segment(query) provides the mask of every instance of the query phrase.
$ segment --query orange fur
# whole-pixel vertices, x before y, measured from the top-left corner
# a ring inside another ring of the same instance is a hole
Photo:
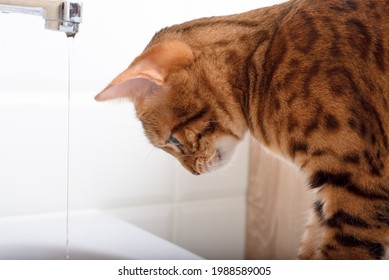
[[[293,0],[280,5],[229,16],[199,19],[163,29],[155,35],[143,53],[95,99],[102,101],[117,98],[127,98],[134,102],[138,116],[151,143],[173,155],[191,172],[197,175],[212,171],[229,160],[235,145],[247,131],[269,149],[296,164],[310,179],[310,188],[316,189],[316,199],[312,213],[313,218],[305,233],[299,257],[319,259],[378,259],[384,255],[389,239],[389,103],[389,1],[322,0]]]

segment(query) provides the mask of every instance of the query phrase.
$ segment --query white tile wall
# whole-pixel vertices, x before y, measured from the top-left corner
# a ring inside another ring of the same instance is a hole
[[[214,1],[165,1],[147,0],[135,2],[123,0],[112,0],[108,6],[102,1],[84,0],[84,20],[81,26],[81,31],[74,40],[73,83],[71,119],[70,205],[72,210],[97,208],[109,211],[156,234],[183,246],[207,258],[239,258],[243,257],[245,202],[248,146],[247,141],[239,147],[231,167],[214,174],[198,177],[187,174],[174,159],[148,144],[129,104],[96,104],[92,98],[144,48],[151,36],[162,27],[199,17],[239,12],[283,1],[278,0],[237,2],[232,0]],[[65,35],[44,30],[44,20],[32,16],[0,14],[0,26],[8,26],[2,29],[2,40],[0,50],[0,216],[9,216],[66,210],[66,159],[67,47]]]
[[[173,229],[175,213],[174,215],[175,208],[173,204],[163,204],[159,205],[148,205],[132,207],[112,209],[106,212],[110,214],[118,217],[124,220],[148,231],[164,239],[169,241],[174,242],[173,238],[174,234],[173,235],[174,227]]]
[[[57,93],[47,96],[38,96],[34,93],[25,94],[0,92],[0,212],[0,216],[21,215],[27,213],[34,213],[52,211],[61,211],[65,205],[66,157],[66,132],[65,128],[66,118],[64,107],[59,103],[66,101],[65,96]]]
[[[236,198],[181,203],[176,205],[176,229],[174,239],[175,243],[207,259],[242,259],[244,256],[245,210],[245,197],[234,197]]]

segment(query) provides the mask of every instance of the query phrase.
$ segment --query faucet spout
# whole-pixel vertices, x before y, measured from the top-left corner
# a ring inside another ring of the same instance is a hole
[[[65,32],[68,37],[74,37],[79,30],[79,25],[82,21],[82,3],[74,1],[52,0],[0,0],[0,12],[19,13],[42,16],[45,21],[45,26],[47,29]]]

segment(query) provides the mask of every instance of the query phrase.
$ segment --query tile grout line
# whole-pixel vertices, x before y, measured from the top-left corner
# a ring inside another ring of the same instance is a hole
[[[172,225],[172,242],[176,244],[177,244],[178,240],[177,241],[178,233],[178,215],[177,211],[178,205],[178,200],[177,196],[178,190],[177,191],[178,185],[178,174],[179,170],[177,168],[178,163],[176,163],[176,170],[174,174],[174,179],[173,196]]]

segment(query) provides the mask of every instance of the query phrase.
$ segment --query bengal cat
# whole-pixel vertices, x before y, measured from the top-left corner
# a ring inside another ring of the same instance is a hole
[[[304,235],[298,259],[382,259],[389,241],[389,139],[389,0],[293,0],[278,5],[229,16],[198,19],[163,29],[155,35],[142,54],[102,92],[95,98],[100,101],[126,97],[134,103],[137,114],[151,143],[176,157],[187,170],[196,175],[212,171],[228,161],[236,144],[248,131],[267,148],[297,165],[309,178],[309,187],[316,194],[311,219]]]

